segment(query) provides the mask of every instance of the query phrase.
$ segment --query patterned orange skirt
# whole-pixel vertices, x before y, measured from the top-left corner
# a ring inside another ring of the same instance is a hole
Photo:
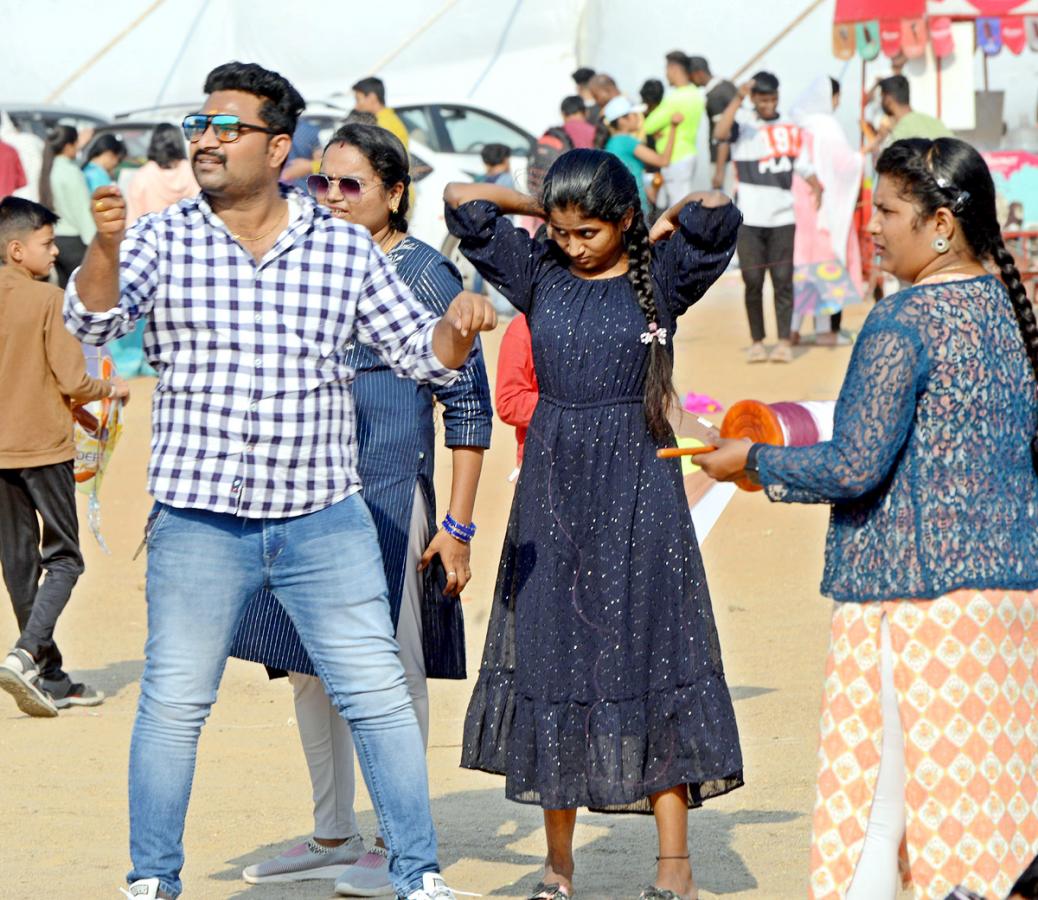
[[[905,739],[906,831],[901,850],[903,880],[920,898],[943,898],[958,883],[986,897],[1006,897],[1016,878],[1038,851],[1038,592],[961,590],[931,601],[907,601],[835,604],[821,720],[820,765],[813,824],[810,896],[816,900],[836,900],[845,896],[861,854],[879,770],[882,741],[880,669],[880,622],[887,615],[894,657],[894,680]]]

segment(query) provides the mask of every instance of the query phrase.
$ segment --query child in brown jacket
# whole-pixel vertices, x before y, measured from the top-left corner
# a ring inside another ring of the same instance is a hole
[[[104,696],[86,685],[74,682],[62,669],[62,657],[53,639],[54,628],[84,567],[79,545],[73,469],[74,449],[70,401],[88,402],[106,397],[129,398],[128,386],[120,379],[102,381],[88,377],[81,345],[64,327],[62,315],[63,291],[45,281],[58,255],[53,226],[58,217],[43,205],[9,196],[0,203],[0,363],[0,537],[0,563],[20,631],[18,641],[0,665],[0,687],[12,695],[20,709],[31,716],[54,717],[60,708],[100,704]]]

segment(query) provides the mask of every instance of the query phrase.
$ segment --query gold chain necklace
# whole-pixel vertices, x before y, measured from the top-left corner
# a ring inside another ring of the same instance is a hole
[[[281,224],[282,214],[279,214],[275,221],[273,226],[261,235],[254,237],[250,237],[230,231],[232,238],[237,241],[254,242],[261,240],[267,237]]]
[[[391,229],[382,240],[379,241],[380,247],[384,253],[387,253],[401,241],[402,237],[395,229]]]

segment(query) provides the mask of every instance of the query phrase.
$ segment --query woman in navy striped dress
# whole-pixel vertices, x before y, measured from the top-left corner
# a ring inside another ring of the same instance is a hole
[[[427,742],[429,717],[426,677],[465,678],[464,643],[459,595],[470,577],[468,543],[435,526],[436,505],[433,489],[434,421],[432,388],[396,376],[374,353],[357,343],[348,362],[357,374],[353,384],[363,496],[377,528],[401,657],[419,724]],[[290,673],[300,731],[313,785],[315,824],[314,837],[274,858],[245,869],[243,876],[251,883],[337,877],[336,891],[345,896],[375,896],[391,892],[386,852],[380,836],[367,854],[353,812],[354,786],[353,746],[347,723],[334,710],[290,622],[274,595],[266,591],[255,598],[236,636],[231,654]],[[325,149],[320,174],[309,177],[308,186],[316,199],[342,220],[367,227],[418,300],[440,316],[463,286],[457,270],[443,255],[407,234],[409,159],[399,139],[378,126],[353,124],[339,129]],[[470,522],[485,448],[489,447],[492,415],[489,386],[482,357],[474,359],[455,384],[437,390],[434,398],[442,403],[445,443],[452,449],[453,479],[448,513],[463,528],[449,527],[463,538]]]

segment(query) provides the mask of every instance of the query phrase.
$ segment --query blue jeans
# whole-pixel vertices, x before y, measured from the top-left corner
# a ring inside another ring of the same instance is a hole
[[[157,877],[163,890],[175,897],[182,890],[183,834],[200,732],[216,696],[231,643],[249,601],[264,586],[276,594],[295,626],[334,705],[351,726],[360,764],[390,852],[390,874],[397,893],[404,896],[421,887],[423,873],[438,871],[436,837],[430,814],[424,749],[398,657],[375,527],[359,493],[317,512],[292,518],[261,520],[159,505],[149,535],[147,580],[148,640],[129,766],[131,881]]]

